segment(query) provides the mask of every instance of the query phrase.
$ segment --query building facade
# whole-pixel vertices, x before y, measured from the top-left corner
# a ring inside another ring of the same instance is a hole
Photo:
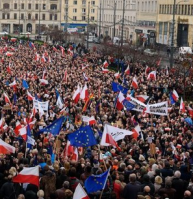
[[[88,15],[91,26],[93,24],[97,24],[97,13],[98,9],[96,8],[98,0],[0,0],[0,32],[5,31],[11,33],[17,34],[19,32],[30,32],[33,34],[43,33],[47,29],[59,29],[63,30],[66,26],[68,28],[77,27],[79,31],[84,31],[87,25],[88,21]]]
[[[136,43],[139,45],[154,45],[156,41],[156,29],[157,11],[158,6],[157,4],[157,0],[136,0],[137,11],[136,12],[136,25],[135,29],[136,35]]]
[[[174,45],[175,47],[188,46],[193,47],[193,33],[192,35],[193,29],[193,0],[185,1],[187,0],[176,0],[176,5],[174,8],[174,0],[159,0],[158,10],[157,25],[157,42],[161,44],[169,45],[170,47],[171,43],[171,37],[173,29],[173,13],[175,14],[174,35]]]
[[[135,34],[136,14],[136,0],[101,0],[101,8],[102,6],[101,13],[101,31],[102,35],[107,36],[107,35],[111,37],[111,38],[116,37],[121,37],[123,14],[124,16],[124,21],[123,38],[128,41],[129,40],[133,40],[134,37],[135,39]],[[100,11],[99,14],[100,16]]]

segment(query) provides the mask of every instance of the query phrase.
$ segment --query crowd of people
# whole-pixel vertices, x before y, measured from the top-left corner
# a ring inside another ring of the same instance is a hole
[[[16,43],[0,41],[0,65],[1,69],[0,74],[1,94],[0,103],[1,113],[0,136],[3,141],[15,147],[15,154],[5,154],[0,149],[0,198],[5,199],[71,199],[79,182],[84,188],[84,182],[89,176],[102,174],[110,167],[110,172],[105,189],[89,194],[89,198],[144,199],[193,199],[193,178],[192,174],[193,152],[192,125],[184,120],[193,116],[189,111],[192,107],[192,102],[185,102],[185,112],[180,111],[180,103],[171,104],[170,94],[174,89],[180,93],[183,89],[183,77],[174,77],[172,73],[167,73],[164,67],[149,68],[148,73],[156,70],[156,80],[147,80],[147,67],[139,61],[121,59],[120,77],[115,77],[115,70],[109,70],[107,74],[102,71],[106,60],[110,66],[115,60],[110,55],[105,56],[96,51],[87,51],[83,45],[73,45],[69,49],[64,49],[58,46],[41,45],[25,43]],[[116,82],[128,89],[128,93],[134,97],[141,95],[150,96],[144,103],[154,104],[167,101],[169,105],[168,116],[153,115],[126,109],[117,110],[115,104],[117,93],[112,90],[112,82]],[[96,123],[91,125],[98,144],[78,151],[79,155],[78,160],[72,160],[71,155],[64,155],[67,142],[67,135],[73,132],[82,125],[87,125],[82,120],[82,116],[94,117]],[[131,130],[139,124],[141,131],[138,137],[128,136],[118,142],[120,149],[110,146],[100,146],[101,135],[105,124],[109,124],[127,130]],[[45,162],[44,168],[40,166],[40,187],[31,184],[12,183],[12,178],[18,174],[25,167],[32,167]],[[35,143],[31,148],[27,148],[25,140],[15,132],[19,121],[22,127],[27,125],[31,115],[36,122],[30,130]],[[73,95],[79,85],[83,87],[86,83],[92,98],[86,110],[84,111],[85,101],[80,99],[77,104],[73,100]],[[66,119],[58,136],[53,136],[49,132],[40,134],[39,130],[47,126],[63,115]],[[33,102],[28,99],[27,91],[38,100],[44,102],[49,100],[49,110],[43,114],[37,112],[33,114]],[[66,110],[61,112],[61,108],[57,105],[56,88],[59,93]],[[138,79],[138,88],[134,89],[131,83],[134,76]],[[24,88],[22,84],[23,78],[28,83],[29,89]],[[51,160],[50,147],[56,155],[55,160]],[[9,97],[11,104],[5,100],[4,92]],[[49,81],[46,85],[41,83],[40,78]],[[156,152],[151,151],[150,146],[153,142]],[[124,73],[129,64],[129,74]],[[17,86],[9,86],[14,80]],[[186,83],[192,85],[188,78]],[[10,55],[6,52],[12,52]]]

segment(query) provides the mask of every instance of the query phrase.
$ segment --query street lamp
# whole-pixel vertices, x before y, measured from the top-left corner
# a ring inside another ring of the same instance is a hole
[[[102,5],[101,7],[102,4],[100,2],[100,7],[98,6],[93,6],[96,7],[100,10],[99,19],[99,39],[100,41],[101,31],[101,17]]]
[[[176,4],[176,0],[174,0],[173,9],[173,18],[172,22],[173,20],[172,24],[172,28],[171,39],[171,46],[170,61],[170,68],[174,67],[173,66],[173,65],[174,59],[173,61],[174,53],[174,39],[175,25],[175,21],[176,9],[176,5],[177,5],[182,2],[189,2],[189,0],[183,0],[179,2]]]
[[[90,0],[88,3],[88,18],[87,31],[87,51],[89,48],[89,40],[88,42],[89,38],[89,33],[88,29],[90,21],[89,19],[90,15]]]
[[[40,30],[41,32],[40,27],[40,13],[41,9],[40,11],[41,7],[41,2],[39,0],[39,20],[38,33],[40,39]]]
[[[115,33],[116,29],[115,30],[116,20],[116,14],[117,4],[118,3],[114,2],[114,6],[112,6],[108,4],[108,6],[113,8],[114,10],[114,26],[113,35],[113,39],[115,37]]]

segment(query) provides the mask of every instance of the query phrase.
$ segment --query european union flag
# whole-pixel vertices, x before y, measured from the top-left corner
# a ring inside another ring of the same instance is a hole
[[[135,105],[131,103],[127,100],[125,100],[127,99],[123,100],[123,102],[122,102],[124,106],[127,110],[128,111],[133,110],[131,109],[135,108]]]
[[[129,90],[119,84],[115,82],[112,82],[112,90],[115,92],[120,92],[120,91],[124,94],[126,95],[128,91]]]
[[[97,191],[102,190],[104,189],[106,184],[109,172],[109,170],[107,170],[107,171],[99,175],[92,175],[87,178],[85,182],[85,187],[87,191],[87,193],[92,193]]]
[[[22,79],[22,84],[23,88],[28,89],[29,87],[27,81],[23,80]]]
[[[58,135],[61,129],[63,122],[65,118],[63,115],[62,117],[61,117],[53,122],[53,123],[49,125],[43,129],[42,129],[37,133],[41,134],[39,133],[45,133],[43,132],[47,133],[45,132],[49,133],[48,132],[54,135]]]
[[[70,142],[72,146],[81,147],[85,147],[92,146],[97,144],[93,131],[89,125],[87,126],[82,126],[76,131],[68,135],[68,139]]]
[[[17,103],[17,95],[14,93],[13,97],[14,105]]]
[[[175,104],[175,101],[172,96],[172,93],[170,93],[169,98],[170,96],[170,100],[172,105]]]
[[[191,118],[189,117],[188,117],[184,120],[188,125],[193,126],[193,122]]]

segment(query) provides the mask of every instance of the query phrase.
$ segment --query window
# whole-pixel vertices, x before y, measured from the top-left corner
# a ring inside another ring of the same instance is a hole
[[[52,14],[50,14],[50,20],[52,20]]]
[[[31,9],[31,3],[28,4],[28,9]]]
[[[95,1],[91,1],[91,5],[94,6],[95,5]]]
[[[17,13],[14,13],[14,19],[17,19]]]
[[[86,5],[86,1],[84,0],[82,0],[82,5]]]
[[[86,13],[86,9],[84,7],[82,10],[82,13]]]
[[[193,15],[193,5],[191,5],[191,15]]]
[[[10,14],[8,12],[7,16],[7,19],[10,19]]]
[[[9,4],[8,3],[4,3],[3,5],[3,9],[9,9]]]
[[[65,4],[68,4],[68,0],[65,0]]]
[[[190,15],[190,5],[188,5],[188,8],[187,15]]]
[[[91,20],[94,21],[95,19],[95,17],[93,16],[91,16]]]
[[[169,5],[167,5],[167,9],[166,14],[169,14]]]
[[[73,16],[73,20],[76,21],[77,20],[77,16]]]
[[[38,10],[39,4],[35,4],[35,9]]]
[[[184,15],[184,5],[182,5],[182,10],[181,14]]]
[[[77,5],[77,0],[74,0],[73,3],[75,5]]]
[[[14,9],[17,9],[17,3],[14,3]]]
[[[51,4],[50,7],[51,10],[57,10],[57,5],[55,4]]]
[[[24,9],[24,3],[21,4],[21,9]]]
[[[54,20],[57,20],[57,14],[54,15]]]
[[[82,16],[82,21],[85,21],[86,19],[86,17],[84,16]]]
[[[28,14],[28,20],[31,20],[31,14]]]
[[[5,13],[2,14],[2,19],[5,19]]]
[[[38,14],[35,14],[35,19],[38,20]]]
[[[42,14],[42,20],[45,20],[45,14]]]
[[[77,9],[75,7],[73,10],[73,13],[77,13]]]
[[[164,22],[164,35],[167,35],[168,29],[168,22]]]
[[[91,13],[95,13],[95,9],[91,9]]]
[[[24,14],[22,12],[21,16],[21,19],[24,19]]]
[[[43,10],[47,9],[46,8],[46,4],[43,4],[42,7]]]
[[[159,9],[159,14],[162,14],[162,6],[160,4]]]
[[[159,34],[163,35],[162,34],[162,30],[163,22],[159,22]]]

